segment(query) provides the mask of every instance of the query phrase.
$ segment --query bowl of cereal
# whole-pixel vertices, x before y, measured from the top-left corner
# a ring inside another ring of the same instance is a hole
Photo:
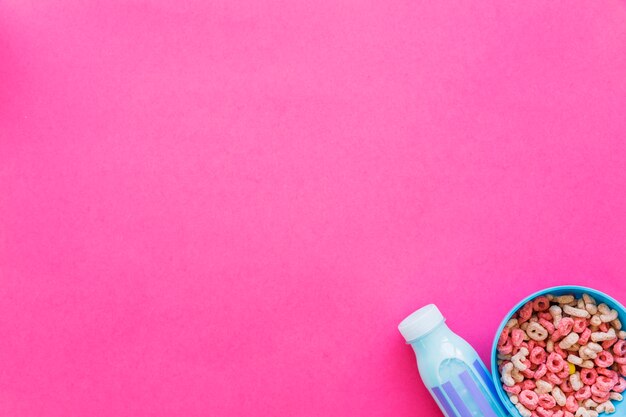
[[[559,286],[541,290],[523,299],[509,312],[500,325],[493,343],[491,362],[491,371],[496,391],[500,399],[512,416],[529,417],[594,417],[601,413],[614,413],[619,416],[626,416],[626,402],[622,402],[622,394],[626,389],[626,309],[615,299],[597,290],[578,286]]]

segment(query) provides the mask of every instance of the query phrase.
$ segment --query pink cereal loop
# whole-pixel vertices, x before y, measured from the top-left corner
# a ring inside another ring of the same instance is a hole
[[[573,392],[573,388],[571,386],[571,382],[570,384],[569,379],[565,380],[559,386],[562,392],[566,394],[569,393]]]
[[[574,394],[575,398],[578,400],[584,400],[590,398],[592,394],[589,386],[585,385]]]
[[[527,378],[533,378],[535,373],[536,372],[532,370],[529,364],[528,364],[526,369],[523,371],[521,371],[521,374],[525,376]],[[524,361],[527,362],[529,361]]]
[[[569,366],[566,365],[561,371],[556,374],[559,378],[565,379],[569,377]]]
[[[552,334],[555,330],[555,328],[552,322],[543,318],[540,318],[539,320],[539,324],[541,324],[548,332],[548,334]]]
[[[546,375],[547,380],[554,385],[560,385],[563,381],[564,380],[557,375],[557,374],[550,372]]]
[[[595,383],[597,376],[597,371],[594,369],[586,369],[582,368],[580,372],[580,377],[582,382],[586,385],[591,385]]]
[[[569,395],[567,398],[565,406],[564,406],[566,410],[572,412],[572,413],[576,412],[578,408],[578,404],[576,399],[574,395]]]
[[[558,410],[551,416],[554,417],[564,417],[564,412],[562,410]]]
[[[548,355],[546,365],[549,371],[553,373],[556,373],[563,369],[564,364],[564,360],[563,359],[558,353],[554,352],[553,352]]]
[[[578,343],[581,345],[586,345],[588,342],[590,338],[592,332],[591,331],[589,328],[586,328],[581,334],[579,338]]]
[[[512,342],[510,338],[508,338],[505,343],[498,347],[497,349],[500,354],[508,354],[512,353],[513,347],[513,346]]]
[[[524,341],[525,332],[522,330],[518,328],[514,328],[511,332],[511,338],[513,345],[513,346],[517,347],[521,346],[521,345]]]
[[[537,394],[533,391],[529,390],[523,390],[518,396],[519,402],[523,405],[530,410],[534,410],[537,407],[539,398]]]
[[[564,336],[570,333],[572,329],[574,324],[574,320],[572,318],[568,317],[564,317],[559,323],[557,327],[558,330],[561,331]]]
[[[540,394],[539,397],[538,401],[538,405],[544,408],[545,409],[550,409],[556,406],[556,401],[552,395],[546,394]]]
[[[535,347],[530,353],[529,358],[530,362],[537,365],[543,364],[546,361],[547,355],[546,351],[543,348],[539,347]]]
[[[501,333],[498,342],[498,346],[503,345],[507,340],[509,336],[511,330],[509,327],[505,327]]]
[[[526,380],[521,383],[521,385],[522,391],[527,390],[534,390],[536,387],[536,385],[534,381],[530,380]]]
[[[552,315],[548,312],[547,311],[543,312],[539,312],[537,315],[539,319],[544,319],[550,321],[554,320],[553,319]]]
[[[555,345],[554,348],[554,352],[559,355],[562,359],[566,359],[568,355],[566,352],[557,345]]]
[[[622,393],[625,389],[626,391],[626,380],[623,378],[619,378],[619,380],[617,384],[613,387],[613,391],[620,393]]]
[[[573,325],[572,330],[577,333],[582,333],[587,327],[587,320],[583,318],[576,318]]]
[[[603,349],[607,350],[616,343],[618,339],[616,338],[608,340],[602,342],[602,345]]]
[[[543,407],[542,406],[538,406],[534,412],[536,414],[540,417],[552,417],[553,415],[553,411],[549,410],[547,410]]]
[[[613,347],[613,351],[615,355],[619,356],[623,356],[626,355],[626,341],[624,340],[618,340]]]
[[[607,351],[602,351],[598,353],[596,359],[595,357],[594,363],[599,367],[603,368],[607,368],[611,366],[614,362],[614,359],[612,355]]]
[[[599,327],[600,331],[604,332],[608,332],[609,328],[609,327],[608,323],[602,323]]]
[[[547,368],[544,362],[543,364],[540,364],[534,374],[533,378],[537,380],[538,380],[544,376],[547,372]]]
[[[521,324],[529,320],[532,314],[533,310],[533,308],[532,301],[531,301],[527,303],[519,310],[518,315],[518,323]]]
[[[611,380],[613,379],[603,375],[597,376],[596,383],[593,385],[596,386],[602,391],[607,392],[611,390],[615,385],[617,381]]]
[[[599,375],[603,375],[610,378],[613,383],[613,384],[617,384],[619,380],[619,375],[615,371],[608,369],[604,368],[600,368],[596,371]]]
[[[503,386],[504,391],[517,395],[521,392],[521,386],[517,384],[511,387],[504,385]]]
[[[597,403],[599,404],[608,401],[610,398],[609,393],[605,394],[607,395],[601,396],[592,395],[591,399]]]
[[[625,376],[626,376],[626,364],[620,364],[618,368],[620,375]]]
[[[624,357],[614,356],[614,362],[620,365],[626,364],[626,357]]]
[[[541,296],[536,298],[533,302],[532,308],[536,311],[541,312],[548,310],[550,306],[550,302],[548,298],[545,296]]]

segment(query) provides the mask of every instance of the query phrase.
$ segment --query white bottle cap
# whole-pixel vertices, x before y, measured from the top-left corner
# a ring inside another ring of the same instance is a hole
[[[437,307],[433,304],[429,304],[412,313],[401,322],[398,327],[399,330],[407,342],[411,342],[433,330],[436,326],[445,321],[445,319]]]

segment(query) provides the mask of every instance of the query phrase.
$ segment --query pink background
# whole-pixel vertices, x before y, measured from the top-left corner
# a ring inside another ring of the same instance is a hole
[[[439,304],[452,328],[469,340],[486,359],[499,320],[522,296],[548,285],[571,283],[595,286],[626,302],[626,3],[622,1],[399,1],[381,0],[275,1],[5,0],[0,3],[0,415],[21,417],[128,416],[439,416],[438,411],[419,380],[411,350],[405,346],[395,326],[407,314],[430,301]]]

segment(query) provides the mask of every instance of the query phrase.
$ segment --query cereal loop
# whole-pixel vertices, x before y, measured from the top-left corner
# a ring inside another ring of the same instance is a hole
[[[590,398],[592,394],[589,386],[585,385],[581,389],[577,391],[574,395],[577,400],[584,400]]]
[[[613,347],[613,351],[615,355],[622,356],[626,355],[626,341],[622,340],[619,340]]]
[[[619,382],[613,387],[613,391],[614,391],[618,393],[622,393],[625,389],[626,391],[626,380],[623,378],[619,378]]]
[[[546,296],[541,296],[536,298],[533,302],[533,310],[541,312],[548,310],[550,306],[550,302]]]
[[[539,398],[537,394],[533,391],[529,390],[522,390],[518,397],[520,403],[530,410],[535,410],[538,404]]]
[[[582,318],[576,318],[573,325],[572,330],[577,333],[581,333],[587,328],[588,324],[586,319]]]
[[[562,357],[558,354],[554,352],[549,355],[548,356],[546,366],[549,371],[554,373],[558,372],[562,369],[564,365],[564,361]]]
[[[525,334],[526,333],[522,330],[517,328],[514,328],[511,333],[511,339],[513,346],[518,347],[520,347],[524,340]]]
[[[539,347],[536,347],[531,351],[529,359],[531,363],[538,365],[543,364],[546,360],[547,356],[546,352],[543,348]]]
[[[597,376],[597,371],[594,369],[582,369],[580,372],[581,381],[586,385],[591,385],[595,383]]]
[[[611,366],[614,362],[614,359],[612,355],[607,351],[603,351],[599,353],[594,361],[597,366],[603,368],[607,368]]]

